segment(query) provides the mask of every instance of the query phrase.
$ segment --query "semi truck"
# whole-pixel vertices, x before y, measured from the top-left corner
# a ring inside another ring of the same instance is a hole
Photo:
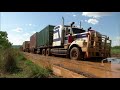
[[[30,52],[30,41],[24,41],[22,47],[23,51],[26,52]]]
[[[49,25],[47,26],[39,32],[37,32],[33,35],[31,36],[30,41],[30,47],[31,52],[38,53],[46,56],[55,55],[64,55],[69,58],[75,60],[80,60],[93,57],[106,58],[111,56],[111,41],[108,36],[104,35],[103,35],[97,31],[96,30],[92,30],[91,27],[86,30],[83,29],[83,28],[75,26],[75,23],[73,22],[69,25],[64,25],[64,18],[62,18],[63,22],[62,25],[56,25],[58,26],[53,25]]]

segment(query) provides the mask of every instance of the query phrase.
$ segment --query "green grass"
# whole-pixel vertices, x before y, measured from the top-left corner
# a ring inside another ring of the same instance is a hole
[[[52,74],[51,70],[43,68],[37,65],[36,65],[32,62],[28,60],[24,63],[28,66],[29,66],[32,72],[32,73],[30,77],[37,78],[46,78],[50,76],[50,74]]]
[[[11,72],[3,72],[5,73],[1,72],[4,70],[1,70],[5,68],[3,67],[1,67],[0,70],[0,77],[3,78],[47,78],[52,77],[52,71],[48,69],[42,67],[35,64],[29,60],[26,59],[23,54],[18,51],[20,50],[15,49],[14,48],[11,52],[13,56],[11,57],[14,57],[13,63],[14,61],[15,63],[16,68],[15,66],[14,69],[11,70],[13,70],[11,74]],[[7,63],[3,61],[1,64],[4,62],[5,63]],[[8,65],[10,63],[9,61]],[[2,55],[1,58],[2,60]]]
[[[111,53],[114,54],[120,54],[120,46],[115,46],[111,48]]]
[[[120,49],[111,49],[111,53],[114,54],[120,54]]]

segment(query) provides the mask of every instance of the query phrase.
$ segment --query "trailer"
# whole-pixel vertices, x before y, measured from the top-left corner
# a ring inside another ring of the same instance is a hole
[[[37,32],[33,34],[30,38],[30,52],[35,53],[37,53],[37,49],[40,37],[39,39],[39,32]]]
[[[47,26],[38,33],[38,38],[39,36],[38,40],[39,38],[37,45],[37,53],[41,54],[45,54],[46,55],[45,51],[46,51],[47,48],[51,48],[52,47],[53,39],[53,30],[55,26],[53,25],[49,25]]]
[[[23,51],[26,52],[30,52],[30,41],[24,41],[22,47],[23,47]]]

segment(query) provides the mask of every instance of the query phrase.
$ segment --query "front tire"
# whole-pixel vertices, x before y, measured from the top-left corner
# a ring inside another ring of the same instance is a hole
[[[77,47],[73,47],[70,51],[70,59],[77,60],[83,59],[82,58],[82,51]]]

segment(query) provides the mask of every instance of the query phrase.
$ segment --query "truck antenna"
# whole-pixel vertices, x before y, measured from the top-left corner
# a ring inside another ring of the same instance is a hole
[[[80,22],[80,30],[81,28],[81,20]]]

